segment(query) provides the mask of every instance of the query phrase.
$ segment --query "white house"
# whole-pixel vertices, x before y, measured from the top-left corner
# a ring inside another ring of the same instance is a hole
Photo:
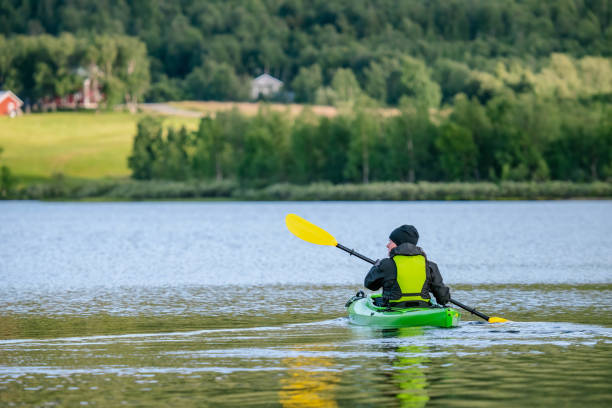
[[[252,80],[251,89],[251,99],[255,100],[262,96],[271,96],[279,92],[283,85],[282,81],[266,73],[265,73]]]

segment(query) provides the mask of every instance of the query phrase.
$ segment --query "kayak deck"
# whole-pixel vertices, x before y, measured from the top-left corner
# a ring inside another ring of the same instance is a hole
[[[445,307],[417,308],[392,308],[375,306],[370,296],[355,300],[348,305],[349,322],[356,325],[394,328],[401,327],[431,326],[438,327],[454,327],[458,326],[460,319],[460,313],[453,308]]]

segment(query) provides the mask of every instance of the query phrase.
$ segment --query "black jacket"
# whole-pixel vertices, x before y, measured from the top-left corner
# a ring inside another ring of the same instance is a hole
[[[399,246],[392,249],[388,257],[379,261],[370,270],[366,276],[364,282],[364,286],[371,290],[379,290],[382,286],[383,291],[382,295],[393,301],[401,298],[401,289],[397,281],[397,268],[395,263],[392,258],[396,255],[403,255],[410,256],[421,255],[426,258],[426,282],[423,290],[422,297],[429,299],[429,292],[433,293],[438,304],[444,305],[448,303],[450,299],[450,292],[448,287],[444,285],[443,280],[436,264],[436,263],[429,261],[421,248],[410,243],[404,243]]]

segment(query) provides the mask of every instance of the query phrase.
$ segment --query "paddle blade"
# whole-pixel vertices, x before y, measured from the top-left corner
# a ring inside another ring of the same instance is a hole
[[[337,246],[337,241],[333,236],[326,231],[304,219],[294,214],[288,214],[285,219],[287,227],[294,235],[303,240],[315,244],[322,245]]]
[[[503,323],[511,321],[500,317],[490,317],[488,321],[490,323]]]

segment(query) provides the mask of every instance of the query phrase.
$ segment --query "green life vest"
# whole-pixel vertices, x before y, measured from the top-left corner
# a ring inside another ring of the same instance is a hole
[[[428,294],[424,294],[427,298],[423,297],[423,292],[426,281],[426,260],[424,256],[420,255],[411,256],[397,255],[392,258],[397,268],[397,281],[400,287],[402,293],[402,297],[391,301],[390,303],[410,301],[417,301],[430,302]]]

